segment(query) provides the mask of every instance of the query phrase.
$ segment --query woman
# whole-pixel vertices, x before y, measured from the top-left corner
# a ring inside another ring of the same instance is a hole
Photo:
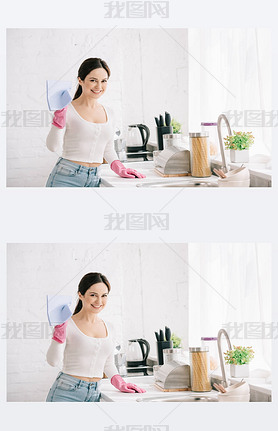
[[[78,72],[78,87],[72,102],[63,109],[55,111],[51,128],[46,140],[46,144],[49,150],[61,154],[46,183],[46,187],[99,187],[100,183],[98,168],[103,162],[103,157],[109,163],[112,170],[121,177],[128,178],[142,178],[146,176],[132,169],[125,167],[119,160],[114,148],[114,140],[115,126],[113,113],[111,109],[100,104],[98,100],[105,93],[110,75],[110,70],[106,62],[98,58],[89,58],[82,63]]]
[[[113,385],[122,392],[146,392],[132,383],[126,383],[119,374],[114,362],[113,328],[108,322],[104,322],[98,315],[106,305],[110,286],[106,277],[99,273],[88,273],[81,279],[78,289],[79,300],[72,317],[65,323],[55,326],[51,344],[47,353],[47,362],[52,366],[58,366],[63,361],[62,372],[59,373],[48,394],[46,402],[100,402],[99,382],[105,373]]]

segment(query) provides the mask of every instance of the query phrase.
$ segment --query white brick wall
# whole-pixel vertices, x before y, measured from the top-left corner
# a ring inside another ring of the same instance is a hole
[[[45,88],[47,79],[59,79],[71,81],[73,86],[72,96],[77,83],[77,71],[82,61],[89,57],[100,57],[107,61],[112,73],[107,92],[101,100],[116,111],[118,119],[118,125],[123,132],[130,123],[146,123],[151,131],[151,139],[156,140],[154,117],[167,110],[179,121],[183,124],[183,131],[187,134],[188,74],[186,52],[182,47],[187,48],[187,29],[167,29],[171,37],[162,29],[84,29],[8,29],[7,34],[7,111],[17,111],[21,116],[25,110],[48,115]],[[43,187],[58,156],[46,150],[45,142],[49,127],[45,119],[40,127],[22,127],[22,118],[18,119],[20,127],[7,127],[7,186]],[[8,121],[13,124],[13,118]]]
[[[187,258],[187,244],[173,244],[177,254],[160,244],[113,244],[107,247],[103,244],[9,244],[7,252],[8,268],[8,299],[7,310],[8,322],[18,325],[19,331],[16,339],[14,329],[10,330],[7,342],[7,401],[44,401],[48,391],[59,370],[47,365],[45,357],[50,341],[51,330],[47,322],[46,309],[46,295],[58,293],[72,295],[74,305],[77,298],[76,292],[79,281],[85,273],[95,271],[104,273],[108,278],[112,286],[108,304],[102,315],[114,324],[117,329],[118,340],[124,347],[129,338],[145,338],[151,343],[151,354],[156,355],[154,331],[161,329],[166,325],[183,338],[184,347],[188,345],[188,313],[187,268],[184,262]],[[27,337],[23,337],[23,322],[33,322],[38,325],[39,334],[42,327],[46,334],[30,340],[30,330]]]

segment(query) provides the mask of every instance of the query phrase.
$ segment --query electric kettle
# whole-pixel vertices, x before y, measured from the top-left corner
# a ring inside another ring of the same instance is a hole
[[[134,124],[128,126],[126,141],[126,151],[132,153],[142,151],[146,151],[146,146],[150,135],[150,131],[148,127],[146,125],[142,124]]]
[[[133,340],[128,340],[128,345],[126,354],[127,366],[128,367],[146,366],[146,361],[150,350],[150,346],[148,342],[144,339],[131,339]]]

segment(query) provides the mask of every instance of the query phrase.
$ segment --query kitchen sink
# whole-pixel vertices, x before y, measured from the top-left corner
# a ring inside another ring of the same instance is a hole
[[[156,188],[173,187],[218,187],[218,186],[217,182],[215,182],[207,180],[198,179],[194,180],[190,179],[191,180],[181,180],[171,181],[167,180],[167,181],[163,180],[151,182],[142,182],[137,184],[136,186],[139,187],[152,187]]]
[[[216,396],[215,397],[210,395],[199,395],[193,394],[195,395],[169,396],[159,396],[151,397],[137,398],[136,401],[139,402],[218,402],[218,400]]]

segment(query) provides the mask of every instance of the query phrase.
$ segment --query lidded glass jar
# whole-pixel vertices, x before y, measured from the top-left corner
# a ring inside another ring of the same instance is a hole
[[[192,391],[199,392],[204,392],[212,390],[209,377],[209,351],[208,347],[189,347],[190,357],[190,365],[191,383],[191,387]]]
[[[209,139],[208,141],[209,134],[206,132],[196,133],[189,133],[190,156],[191,168],[191,175],[198,178],[209,177],[211,176],[210,160],[210,156]]]
[[[180,348],[171,348],[169,349],[163,349],[163,356],[164,364],[168,363],[172,361],[182,362],[182,349]]]
[[[172,146],[179,147],[181,146],[181,134],[175,133],[177,134],[164,134],[163,137],[163,149],[166,149]]]
[[[217,122],[201,122],[201,131],[204,132],[208,132],[209,134],[209,139],[210,158],[216,158],[217,156],[220,152],[218,141],[217,124]]]
[[[209,349],[209,367],[210,373],[218,368],[219,364],[218,352],[217,341],[217,337],[201,337],[202,347],[208,347]]]

